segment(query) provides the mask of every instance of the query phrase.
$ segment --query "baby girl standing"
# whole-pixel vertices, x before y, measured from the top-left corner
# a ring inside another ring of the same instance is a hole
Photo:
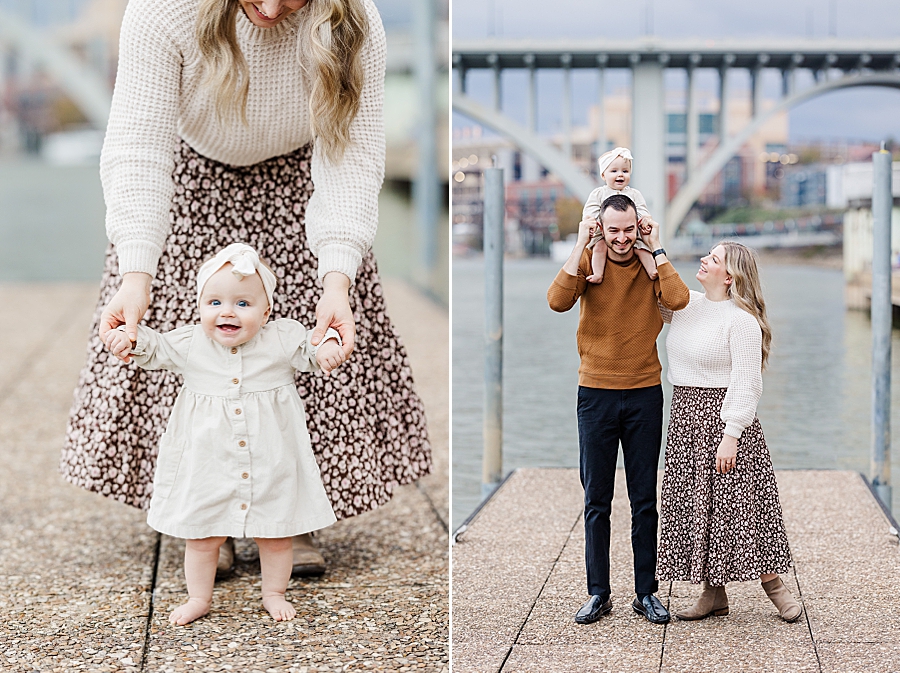
[[[139,325],[136,345],[121,329],[109,332],[105,346],[127,363],[132,358],[144,369],[165,369],[183,375],[184,381],[160,444],[148,522],[157,531],[185,539],[185,578],[190,599],[170,614],[171,623],[184,625],[206,614],[210,609],[219,548],[227,537],[253,537],[259,547],[264,606],[275,620],[291,620],[297,611],[284,599],[292,568],[291,537],[328,526],[336,521],[312,451],[303,406],[294,383],[294,371],[331,371],[345,360],[338,333],[331,328],[317,348],[308,343],[312,332],[294,320],[280,319],[268,323],[276,280],[251,247],[239,243],[227,246],[199,269],[197,285],[200,324],[186,326],[161,334]]]
[[[639,191],[629,186],[633,162],[632,154],[628,148],[618,147],[600,156],[598,160],[600,176],[606,184],[592,191],[584,205],[582,219],[598,222],[588,247],[593,249],[591,260],[592,274],[585,279],[593,284],[602,282],[606,261],[608,248],[603,236],[602,224],[599,224],[601,206],[606,199],[615,194],[622,194],[628,197],[634,202],[640,233],[649,234],[651,217],[645,199]],[[634,250],[651,279],[657,278],[658,274],[652,253],[638,235]]]

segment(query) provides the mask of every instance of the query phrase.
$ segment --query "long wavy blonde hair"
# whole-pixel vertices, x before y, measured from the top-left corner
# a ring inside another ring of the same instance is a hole
[[[740,243],[729,241],[723,241],[719,243],[725,250],[724,262],[727,273],[732,277],[732,282],[728,287],[728,294],[737,306],[754,316],[760,326],[762,334],[762,369],[765,370],[771,346],[772,334],[767,316],[765,302],[762,295],[756,252]]]
[[[350,142],[350,126],[358,111],[364,80],[360,51],[369,33],[369,24],[363,0],[310,0],[303,10],[309,13],[304,23],[305,33],[298,37],[298,65],[309,77],[309,110],[313,134],[329,159],[336,162]],[[249,88],[249,68],[237,41],[236,28],[236,13],[243,10],[237,0],[201,0],[196,28],[196,36],[205,67],[205,85],[215,92],[215,103],[218,120],[222,125],[238,121],[247,124],[246,111]]]

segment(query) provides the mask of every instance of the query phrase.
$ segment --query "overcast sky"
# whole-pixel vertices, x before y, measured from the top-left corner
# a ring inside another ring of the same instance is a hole
[[[451,0],[453,39],[467,39],[488,37],[554,39],[612,38],[625,39],[651,34],[663,38],[825,38],[833,33],[839,38],[896,39],[900,53],[900,0],[631,0],[551,0]],[[791,140],[822,139],[874,140],[890,137],[900,139],[900,89],[868,88],[831,93],[794,108],[790,114]],[[544,78],[543,97],[557,101],[552,105],[542,104],[539,114],[541,130],[548,131],[559,126],[558,97],[561,86],[549,72]],[[504,102],[518,110],[524,101],[524,92],[512,81],[506,87]],[[574,105],[576,123],[584,123],[593,92],[586,92],[580,105],[577,85]],[[470,89],[473,96],[487,98],[488,80],[474,75]],[[454,127],[470,123],[458,115],[454,115]],[[775,79],[767,89],[776,91]],[[713,86],[714,79],[711,74],[706,83]],[[615,76],[608,86],[616,87]]]

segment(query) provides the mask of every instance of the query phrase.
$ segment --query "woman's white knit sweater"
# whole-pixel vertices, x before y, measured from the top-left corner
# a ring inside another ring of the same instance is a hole
[[[668,380],[675,386],[710,388],[728,388],[719,416],[726,423],[724,433],[737,438],[753,422],[763,387],[761,371],[762,355],[762,331],[755,317],[740,308],[731,300],[716,302],[708,300],[704,293],[692,291],[687,308],[674,312],[666,341],[668,361]]]
[[[216,119],[213,92],[202,85],[201,55],[194,34],[199,0],[129,0],[121,30],[119,66],[100,169],[107,209],[107,232],[118,253],[120,273],[140,271],[154,275],[170,227],[169,212],[175,189],[173,182],[174,151],[178,136],[200,154],[228,165],[246,166],[296,150],[313,140],[308,95],[309,60],[304,58],[309,6],[299,10],[271,29],[256,27],[240,9],[237,18],[237,39],[250,69],[246,125],[239,122],[221,128]],[[338,163],[329,162],[315,145],[310,170],[315,189],[305,213],[308,244],[319,260],[318,275],[337,270],[354,279],[357,267],[374,240],[378,216],[377,198],[384,175],[383,99],[385,59],[385,37],[381,20],[372,0],[364,0],[371,31],[361,53],[365,79],[358,113],[350,128],[351,143]],[[291,195],[285,195],[283,208],[292,208]]]

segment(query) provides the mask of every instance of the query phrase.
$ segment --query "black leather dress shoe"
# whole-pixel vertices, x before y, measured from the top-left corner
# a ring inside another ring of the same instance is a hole
[[[602,616],[610,612],[612,608],[611,598],[609,598],[603,603],[600,596],[594,595],[577,611],[575,618],[575,622],[579,624],[588,624],[596,621]]]
[[[670,614],[655,595],[649,594],[640,600],[636,597],[632,604],[633,609],[638,613],[643,615],[650,622],[656,624],[664,624],[670,622]]]

